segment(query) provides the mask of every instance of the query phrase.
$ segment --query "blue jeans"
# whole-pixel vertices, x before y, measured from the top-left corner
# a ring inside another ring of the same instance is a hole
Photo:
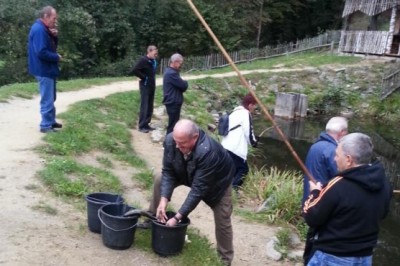
[[[308,263],[307,266],[371,266],[372,264],[372,256],[358,257],[339,257],[317,250],[312,257]]]
[[[39,83],[39,89],[41,97],[40,103],[40,107],[41,119],[40,128],[44,129],[51,128],[54,123],[56,123],[56,110],[54,104],[56,97],[56,80],[53,78],[43,77],[39,76],[35,76]]]

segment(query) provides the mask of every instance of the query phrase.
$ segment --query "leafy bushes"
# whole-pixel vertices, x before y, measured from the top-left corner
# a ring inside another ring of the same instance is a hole
[[[27,67],[27,59],[25,58],[19,58],[17,59],[10,59],[5,61],[3,67],[0,67],[0,86],[13,83],[21,83],[25,82],[32,81],[33,77],[28,74]]]

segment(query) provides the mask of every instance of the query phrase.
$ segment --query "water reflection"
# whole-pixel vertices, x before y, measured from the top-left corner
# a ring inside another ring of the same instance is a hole
[[[351,119],[349,122],[349,132],[361,132],[370,136],[373,142],[376,155],[383,164],[385,168],[386,173],[395,189],[400,189],[400,137],[395,131],[393,126],[389,127],[368,121],[361,121],[357,119]],[[260,119],[255,118],[255,126],[256,132],[264,132],[260,140],[260,144],[254,157],[249,158],[249,162],[259,167],[266,165],[268,167],[275,166],[283,170],[301,170],[299,165],[276,131],[272,128],[270,123]],[[400,258],[400,197],[398,194],[392,201],[390,215],[383,221],[377,248],[374,255],[374,265],[398,265]],[[330,117],[320,117],[291,121],[276,119],[277,123],[286,136],[301,160],[304,161],[309,148],[318,137],[321,131],[324,130],[326,124]]]

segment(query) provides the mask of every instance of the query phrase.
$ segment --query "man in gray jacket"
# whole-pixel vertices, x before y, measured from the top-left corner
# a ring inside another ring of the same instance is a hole
[[[184,217],[188,216],[190,212],[194,210],[202,199],[213,210],[218,253],[225,264],[230,265],[233,258],[233,234],[231,222],[232,206],[232,198],[231,200],[232,189],[231,185],[235,170],[232,159],[228,153],[219,143],[209,136],[193,122],[189,120],[179,120],[176,124],[172,133],[167,135],[164,144],[164,152],[160,191],[160,198],[157,200],[156,192],[154,196],[154,201],[159,202],[156,212],[156,216],[161,222],[165,222],[167,226],[174,226]],[[168,220],[166,213],[167,206],[174,190],[178,185],[184,185],[190,187],[191,189],[186,199],[174,217]],[[157,180],[155,184],[155,193],[157,188]]]

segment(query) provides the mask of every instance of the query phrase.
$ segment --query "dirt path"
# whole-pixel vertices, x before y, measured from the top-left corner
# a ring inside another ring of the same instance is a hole
[[[0,264],[7,265],[138,265],[165,265],[166,261],[156,256],[138,251],[133,248],[123,251],[117,251],[106,248],[102,245],[100,235],[91,233],[86,228],[86,214],[78,211],[61,200],[56,198],[43,188],[35,175],[45,164],[35,152],[34,148],[41,144],[43,135],[38,131],[39,111],[39,97],[30,100],[14,99],[7,103],[0,103],[0,162],[0,194],[2,205],[2,209],[0,213]],[[233,265],[285,265],[269,261],[265,256],[265,245],[269,238],[274,233],[275,229],[260,225],[250,225],[243,222],[237,217],[233,217],[236,256]],[[129,81],[94,87],[80,91],[59,93],[56,105],[58,113],[65,112],[70,105],[76,102],[96,98],[101,98],[114,93],[137,89],[137,81]],[[160,144],[151,143],[149,135],[132,130],[134,148],[157,172],[160,168],[162,152]],[[209,209],[202,204],[191,214],[192,226],[197,228],[213,242],[214,240],[213,219]],[[174,195],[172,200],[174,205],[179,207],[188,191],[180,188]],[[49,215],[35,209],[36,206],[48,205],[58,210],[58,215]],[[140,198],[128,198],[129,200],[140,201],[142,205],[147,203],[146,195],[140,194]],[[213,75],[217,77],[236,75],[235,73]],[[202,76],[184,77],[188,79],[192,79],[206,77]],[[128,184],[126,190],[133,189],[134,184]],[[268,72],[262,69],[258,72]],[[293,69],[287,71],[300,71]],[[159,79],[157,84],[162,84]]]

